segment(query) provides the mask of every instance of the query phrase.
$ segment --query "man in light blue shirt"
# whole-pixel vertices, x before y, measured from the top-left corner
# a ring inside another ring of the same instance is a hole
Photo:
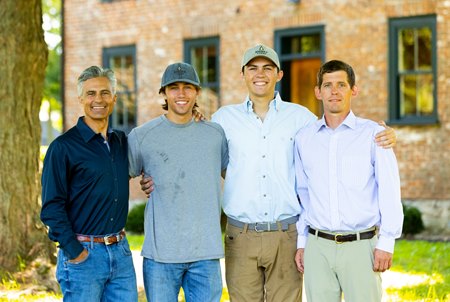
[[[301,210],[295,191],[294,140],[297,131],[317,121],[316,116],[303,106],[283,101],[275,88],[276,83],[282,79],[283,75],[278,57],[274,50],[264,45],[258,45],[247,50],[243,56],[241,73],[248,90],[248,95],[243,103],[222,107],[213,115],[212,120],[223,127],[228,141],[229,157],[224,187],[223,209],[228,218],[225,241],[226,280],[231,301],[244,301],[292,302],[301,300],[302,274],[298,272],[293,258],[296,252],[297,233],[295,225]],[[378,136],[379,140],[385,142],[388,148],[395,139],[395,134],[390,130]]]
[[[392,149],[384,149],[377,146],[372,138],[383,128],[372,121],[356,117],[351,110],[351,100],[358,92],[352,67],[341,61],[332,60],[324,64],[318,72],[318,83],[315,89],[316,98],[323,102],[324,117],[308,127],[300,130],[295,139],[295,153],[296,187],[302,209],[302,214],[297,224],[298,232],[298,250],[295,258],[299,272],[304,272],[306,293],[308,301],[340,301],[343,291],[347,302],[358,301],[381,301],[381,281],[380,274],[391,267],[395,240],[401,236],[403,217],[400,193],[400,180],[396,158]]]

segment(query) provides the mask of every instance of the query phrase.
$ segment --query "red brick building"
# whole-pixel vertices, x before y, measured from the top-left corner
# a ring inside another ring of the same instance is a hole
[[[76,78],[82,70],[91,65],[100,65],[113,68],[118,78],[119,101],[112,117],[113,126],[128,130],[162,113],[160,106],[162,100],[158,93],[162,73],[168,64],[178,61],[191,62],[198,71],[202,82],[203,94],[200,104],[202,111],[208,116],[222,105],[242,102],[247,90],[240,76],[240,63],[243,51],[259,42],[273,47],[279,53],[284,76],[278,88],[284,100],[300,103],[321,116],[320,103],[315,100],[313,93],[316,72],[321,63],[331,59],[341,59],[355,67],[360,94],[352,103],[355,114],[375,120],[384,120],[397,130],[398,144],[395,150],[399,163],[402,182],[402,198],[407,203],[412,203],[423,210],[426,225],[434,232],[450,233],[450,0],[259,0],[198,1],[166,0],[65,0],[63,4],[64,82],[64,106],[65,128],[72,126],[81,112],[76,93]],[[141,192],[133,192],[132,199],[143,199]]]

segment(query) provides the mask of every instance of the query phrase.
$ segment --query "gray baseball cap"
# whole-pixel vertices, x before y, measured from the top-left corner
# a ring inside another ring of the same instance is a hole
[[[177,82],[183,82],[192,84],[200,88],[200,81],[197,73],[192,65],[183,62],[179,62],[170,65],[167,67],[163,74],[161,82],[161,87],[164,87],[170,84]]]
[[[259,44],[247,50],[244,54],[242,61],[241,68],[242,68],[248,64],[251,60],[257,57],[264,57],[272,61],[278,68],[279,69],[281,69],[279,59],[277,53],[271,48],[262,44]]]

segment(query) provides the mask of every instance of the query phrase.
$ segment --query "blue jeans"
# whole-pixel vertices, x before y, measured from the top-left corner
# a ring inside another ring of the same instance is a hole
[[[187,263],[165,263],[157,262],[147,258],[143,258],[143,276],[146,295],[149,302],[177,302],[180,289],[181,286],[184,291],[186,302],[211,302],[220,301],[222,292],[222,283],[220,263],[218,259],[214,260],[205,260]]]
[[[65,254],[63,250],[59,249],[58,256],[56,276],[61,288],[65,302],[107,302],[128,301],[132,302],[137,301],[137,288],[136,277],[132,259],[132,256],[127,239],[125,238],[118,243],[110,245],[106,245],[102,243],[86,242],[80,242],[88,251],[88,256],[83,262],[75,264],[68,262],[68,258]]]

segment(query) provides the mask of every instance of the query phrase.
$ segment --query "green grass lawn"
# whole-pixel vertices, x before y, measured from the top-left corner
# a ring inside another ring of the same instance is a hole
[[[418,280],[417,282],[401,287],[390,287],[385,289],[389,299],[386,301],[421,301],[425,302],[429,301],[450,302],[450,242],[436,242],[418,241],[398,240],[395,247],[393,267],[391,269],[392,272],[399,273],[398,278],[405,279]],[[129,235],[128,237],[130,244],[132,250],[140,250],[143,242],[143,235]],[[224,289],[224,296],[222,301],[227,301],[228,295]]]
[[[404,240],[397,240],[395,248],[393,266],[390,271],[402,273],[418,280],[424,280],[416,284],[398,288],[387,288],[386,292],[390,295],[399,299],[398,301],[450,301],[450,242],[444,242],[410,241]]]
[[[385,288],[386,294],[383,301],[410,301],[433,302],[450,302],[450,242],[436,242],[418,241],[398,240],[395,249],[393,266],[389,272],[383,275],[383,279],[392,278],[397,279],[391,287]],[[30,295],[24,294],[19,297],[8,296],[8,292],[15,292],[22,286],[7,273],[0,278],[0,302],[7,301],[21,301],[25,302],[38,301],[61,301],[61,295],[48,294]],[[128,234],[128,239],[132,250],[140,250],[143,243],[143,235],[138,235]],[[222,298],[222,302],[229,301],[228,294],[225,288]],[[140,292],[140,302],[146,301],[144,292]],[[178,301],[184,301],[182,293]]]

